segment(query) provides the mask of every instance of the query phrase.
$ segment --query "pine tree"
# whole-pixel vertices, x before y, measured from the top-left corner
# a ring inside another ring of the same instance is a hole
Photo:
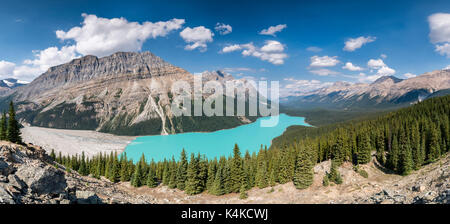
[[[192,152],[191,157],[187,171],[187,179],[185,188],[185,192],[190,195],[192,195],[200,193],[199,186],[201,185],[201,181],[198,174],[199,172],[199,158],[196,158],[194,154]]]
[[[248,196],[245,184],[242,184],[240,188],[240,199],[244,199],[248,198]]]
[[[78,167],[78,172],[79,174],[84,176],[88,175],[88,170],[86,165],[85,156],[84,152],[82,152],[82,155],[79,168]]]
[[[178,167],[177,174],[177,188],[181,190],[184,190],[187,179],[187,174],[188,164],[185,150],[183,149],[181,153],[180,163]]]
[[[173,188],[172,189],[177,187],[177,164],[174,158],[173,156],[171,161],[169,169],[170,169],[170,173],[169,188]]]
[[[151,188],[157,187],[158,186],[157,179],[155,173],[155,172],[151,167],[147,176],[147,178],[146,185]]]
[[[328,175],[328,179],[333,182],[337,184],[342,184],[343,181],[341,176],[338,170],[338,163],[336,163],[333,159],[331,162],[331,166],[330,173]]]
[[[361,135],[360,149],[358,153],[357,160],[358,164],[365,164],[369,162],[370,162],[371,156],[371,147],[370,138],[369,138],[367,133],[362,133]]]
[[[143,154],[140,160],[137,164],[132,178],[131,185],[135,187],[139,187],[143,185],[144,183],[144,171],[145,173],[143,166],[145,162],[145,159],[144,154]]]
[[[50,155],[50,156],[54,162],[56,159],[56,155],[54,151],[54,149],[52,149]]]
[[[230,184],[231,188],[230,191],[235,193],[239,192],[242,184],[244,180],[244,171],[242,165],[242,161],[240,153],[240,149],[236,143],[235,146],[233,150],[233,157],[231,161],[230,172],[230,179],[231,183]]]
[[[10,101],[9,114],[7,132],[7,140],[14,143],[20,144],[23,142],[22,141],[19,124],[16,119],[15,117],[16,113],[15,115],[14,105],[12,101]]]
[[[301,149],[299,155],[298,153],[295,169],[293,180],[294,184],[295,185],[297,189],[305,189],[309,187],[312,184],[313,180],[314,173],[313,172],[313,164],[310,158],[309,154],[305,149]]]
[[[7,131],[7,121],[6,114],[4,111],[0,120],[0,140],[8,140]]]
[[[214,181],[209,192],[214,195],[222,195],[225,193],[224,186],[223,167],[224,169],[223,164],[220,164],[218,168],[215,176]]]
[[[125,182],[130,181],[129,167],[129,164],[126,153],[124,152],[121,158],[120,173],[120,181]]]

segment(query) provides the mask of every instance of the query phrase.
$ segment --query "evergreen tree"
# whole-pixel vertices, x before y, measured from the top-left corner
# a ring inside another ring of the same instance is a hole
[[[342,184],[343,181],[341,176],[338,170],[338,166],[336,162],[333,159],[331,162],[331,166],[330,173],[328,175],[328,179],[333,182],[337,184]]]
[[[16,119],[15,117],[16,113],[15,115],[14,105],[12,101],[10,101],[9,114],[7,132],[7,140],[14,143],[20,144],[23,142],[22,141],[19,124]]]
[[[248,196],[245,184],[242,184],[240,188],[240,199],[244,199],[248,198]]]
[[[187,176],[188,162],[186,157],[186,153],[184,149],[183,149],[181,153],[180,162],[177,172],[177,187],[178,189],[183,190],[185,189],[185,185],[187,180]]]
[[[312,184],[313,180],[314,173],[313,172],[313,164],[310,158],[309,154],[305,149],[301,149],[300,153],[298,154],[295,169],[293,180],[294,184],[295,185],[297,189],[305,189],[309,187]]]
[[[146,185],[151,188],[157,187],[158,186],[157,179],[155,173],[155,172],[151,167],[147,176],[147,178]]]
[[[185,188],[185,192],[188,194],[192,195],[200,193],[199,187],[201,186],[201,181],[198,174],[199,174],[199,158],[196,158],[194,154],[192,152],[191,157],[187,171],[187,179]]]
[[[230,172],[230,182],[231,180],[230,187],[231,187],[230,191],[233,192],[239,192],[242,184],[244,180],[244,171],[242,165],[242,161],[240,153],[240,149],[236,143],[235,146],[233,150],[233,157],[231,161]]]
[[[6,114],[4,111],[0,120],[0,140],[8,140],[7,131],[7,121]]]
[[[131,185],[135,187],[139,187],[143,185],[144,183],[144,171],[145,173],[143,166],[145,162],[145,159],[144,154],[143,154],[140,160],[137,164],[132,178]]]
[[[88,169],[86,165],[85,156],[84,152],[82,152],[82,155],[79,168],[78,169],[78,173],[81,175],[85,176],[89,174],[88,171]]]
[[[369,138],[367,133],[362,133],[361,136],[360,145],[361,147],[358,153],[357,160],[359,165],[360,164],[365,164],[369,162],[370,162],[371,156],[371,147],[370,138]]]

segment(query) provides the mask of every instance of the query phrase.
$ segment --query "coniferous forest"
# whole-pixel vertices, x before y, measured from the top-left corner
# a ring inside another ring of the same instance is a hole
[[[326,186],[331,182],[338,184],[343,183],[337,168],[345,162],[350,162],[354,164],[357,170],[358,165],[369,163],[374,157],[378,163],[400,175],[408,175],[411,171],[420,169],[424,165],[435,161],[450,151],[450,96],[429,99],[409,107],[392,112],[370,120],[347,122],[330,126],[311,128],[296,135],[284,139],[283,143],[274,145],[269,149],[263,147],[256,153],[243,152],[236,143],[231,156],[209,159],[199,154],[187,155],[183,149],[179,160],[172,158],[157,162],[152,160],[148,161],[144,156],[134,163],[126,158],[126,154],[121,155],[113,154],[101,154],[89,159],[85,157],[84,153],[80,156],[70,156],[56,155],[53,151],[51,156],[60,164],[83,175],[104,176],[113,182],[130,181],[133,186],[138,187],[142,186],[155,187],[162,184],[172,188],[183,190],[188,194],[197,194],[205,191],[211,194],[220,195],[231,193],[240,193],[241,198],[245,198],[247,190],[254,187],[263,188],[292,181],[299,190],[311,186],[314,177],[313,168],[315,164],[327,160],[331,160],[331,169],[322,181]],[[359,170],[362,176],[365,171]]]

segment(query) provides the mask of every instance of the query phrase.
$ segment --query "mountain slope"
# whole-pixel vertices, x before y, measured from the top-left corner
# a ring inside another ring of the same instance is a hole
[[[194,76],[185,70],[170,64],[149,52],[138,53],[126,52],[119,52],[107,57],[99,58],[92,56],[87,56],[77,59],[65,64],[53,67],[25,87],[19,87],[9,97],[4,98],[4,102],[12,98],[18,106],[18,115],[24,121],[36,126],[58,128],[94,130],[124,135],[135,135],[164,134],[191,131],[210,131],[237,126],[244,123],[250,122],[253,118],[233,117],[175,117],[171,110],[172,95],[169,89],[175,81],[183,80],[189,83],[193,82]],[[224,79],[216,73],[208,74],[207,79],[216,80]]]
[[[330,109],[357,109],[378,108],[376,109],[410,105],[411,104],[433,96],[438,92],[443,96],[450,88],[450,70],[442,70],[440,71],[435,71],[418,76],[410,79],[402,80],[392,76],[385,76],[380,78],[371,84],[359,83],[353,84],[345,82],[336,82],[331,86],[322,88],[311,92],[300,94],[297,96],[288,98],[284,103],[284,105],[300,108],[307,109],[319,107]]]

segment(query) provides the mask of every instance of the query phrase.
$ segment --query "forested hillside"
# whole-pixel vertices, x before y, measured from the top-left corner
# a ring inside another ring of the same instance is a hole
[[[137,163],[127,160],[126,155],[121,156],[113,155],[99,155],[91,159],[77,156],[69,157],[52,154],[57,162],[78,171],[82,175],[92,174],[96,177],[104,176],[114,182],[125,181],[131,181],[132,185],[137,187],[145,185],[149,187],[155,187],[162,184],[183,190],[188,194],[196,194],[206,191],[212,194],[219,195],[234,192],[240,192],[242,198],[246,198],[246,191],[253,187],[262,188],[292,181],[298,189],[308,188],[313,180],[313,168],[316,163],[332,159],[331,169],[323,181],[325,186],[330,182],[343,183],[337,168],[345,161],[353,163],[357,171],[364,175],[363,171],[358,170],[357,165],[370,162],[374,151],[379,163],[399,174],[406,175],[426,164],[435,161],[450,150],[450,130],[449,126],[450,106],[450,96],[430,99],[412,106],[368,120],[348,122],[332,126],[322,127],[290,133],[289,137],[269,149],[261,147],[258,153],[250,154],[246,152],[243,157],[237,144],[234,149],[232,156],[216,158],[209,160],[203,156],[191,154],[189,160],[183,149],[179,161],[173,158],[159,162],[148,161],[143,157]]]

